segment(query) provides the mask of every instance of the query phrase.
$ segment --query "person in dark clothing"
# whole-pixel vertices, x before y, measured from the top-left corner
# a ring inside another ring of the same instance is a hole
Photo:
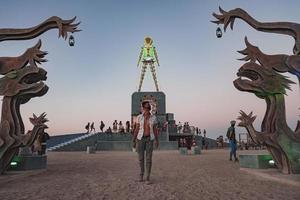
[[[88,122],[88,123],[85,127],[85,129],[88,131],[85,133],[89,133],[90,129],[90,122]]]
[[[106,131],[106,133],[111,134],[112,132],[112,130],[110,126]]]
[[[95,134],[95,132],[94,121],[93,123],[92,121],[90,128],[90,132],[94,131]]]
[[[237,143],[235,133],[235,124],[236,122],[234,120],[230,122],[231,126],[228,128],[227,133],[226,135],[229,140],[230,148],[230,159],[228,160],[232,161],[232,154],[234,157],[236,162],[237,160],[238,162],[238,159],[236,155],[237,145]]]
[[[102,133],[105,126],[104,122],[102,120],[100,123],[100,130]]]
[[[49,134],[45,132],[43,132],[43,133],[39,135],[38,139],[41,146],[41,148],[38,152],[38,155],[42,155],[46,154],[46,144],[47,140],[51,139],[50,138]]]
[[[126,121],[126,133],[129,133],[130,131],[130,122],[128,121]]]
[[[206,148],[205,147],[205,139],[206,138],[202,137],[202,149]]]

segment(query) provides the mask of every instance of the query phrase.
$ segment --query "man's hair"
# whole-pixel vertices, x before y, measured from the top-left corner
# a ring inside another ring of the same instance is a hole
[[[151,108],[151,106],[149,101],[143,101],[142,104],[143,109],[147,103],[150,105],[150,110]]]

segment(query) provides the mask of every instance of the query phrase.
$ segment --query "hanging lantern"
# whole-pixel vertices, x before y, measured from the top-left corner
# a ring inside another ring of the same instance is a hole
[[[74,46],[75,42],[75,39],[72,34],[69,38],[69,46]]]
[[[216,30],[216,34],[217,38],[221,38],[222,36],[222,31],[220,27],[219,26]]]

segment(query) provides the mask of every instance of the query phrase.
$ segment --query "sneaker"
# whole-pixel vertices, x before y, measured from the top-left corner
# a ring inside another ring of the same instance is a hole
[[[143,182],[144,181],[143,176],[140,176],[139,180],[137,181],[139,182]]]
[[[149,185],[153,184],[152,183],[150,180],[146,180],[146,184]]]
[[[146,184],[149,185],[153,183],[150,181],[150,177],[148,177],[150,176],[146,177]]]
[[[229,161],[232,161],[232,158],[230,158]]]
[[[235,158],[235,162],[238,162],[239,161],[238,158]]]
[[[148,185],[152,184],[152,183],[149,178],[146,178],[146,185]]]

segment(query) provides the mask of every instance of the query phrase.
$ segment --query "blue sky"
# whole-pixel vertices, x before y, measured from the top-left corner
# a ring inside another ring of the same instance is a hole
[[[57,134],[81,132],[88,121],[94,121],[98,127],[100,120],[105,121],[107,125],[111,125],[114,119],[125,121],[130,119],[131,94],[137,90],[139,80],[140,70],[136,65],[140,48],[146,35],[150,35],[153,39],[158,52],[161,66],[157,70],[160,89],[167,95],[167,112],[175,113],[176,121],[187,121],[191,124],[207,130],[208,136],[214,137],[225,132],[230,120],[237,118],[240,108],[247,112],[252,111],[259,116],[255,123],[259,125],[265,111],[265,103],[251,94],[238,91],[234,88],[232,82],[236,77],[237,70],[243,63],[235,59],[242,57],[235,51],[245,48],[243,37],[247,36],[250,42],[260,47],[265,53],[272,54],[280,53],[292,54],[293,40],[287,36],[257,32],[241,20],[236,20],[234,30],[227,30],[221,39],[217,39],[215,35],[216,25],[209,22],[214,19],[211,14],[218,11],[219,4],[226,11],[240,6],[257,19],[263,21],[285,21],[300,22],[300,16],[299,9],[300,1],[261,1],[255,0],[249,1],[179,0],[149,1],[141,0],[71,1],[18,1],[11,1],[1,2],[0,13],[0,28],[22,28],[36,25],[51,16],[56,15],[66,19],[76,16],[82,23],[79,28],[84,31],[74,34],[76,42],[75,47],[69,47],[67,41],[58,38],[58,30],[52,30],[35,39],[27,41],[8,41],[0,43],[0,56],[17,56],[36,43],[40,37],[43,43],[42,49],[50,52],[47,56],[48,62],[42,65],[48,72],[47,84],[50,88],[49,92],[43,97],[33,99],[21,108],[24,121],[27,129],[32,128],[27,119],[33,112],[39,114],[43,112],[48,112],[50,134]],[[286,98],[288,123],[294,128],[299,114],[298,110],[300,93],[297,85],[294,85]],[[151,91],[155,89],[149,70],[145,78],[142,91]],[[244,128],[237,132],[245,132]],[[295,81],[295,77],[290,77]]]

